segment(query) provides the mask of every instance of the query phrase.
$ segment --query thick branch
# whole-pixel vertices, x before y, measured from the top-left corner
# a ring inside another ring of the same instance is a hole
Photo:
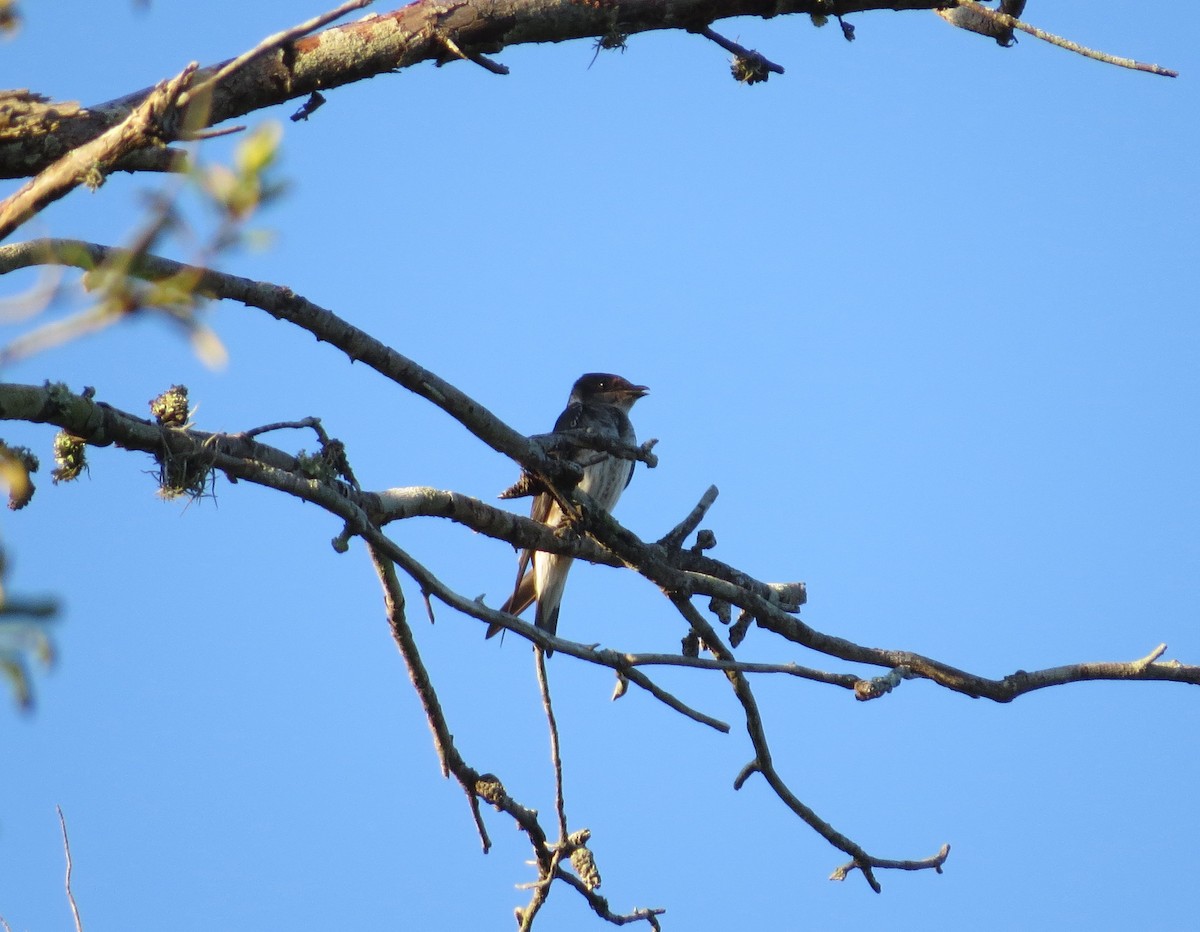
[[[581,0],[419,0],[392,12],[365,17],[282,45],[215,82],[207,125],[215,125],[268,107],[430,61],[442,64],[465,58],[501,73],[503,67],[484,57],[513,45],[610,36],[616,22],[622,35],[667,29],[701,30],[720,19],[739,16],[771,17],[788,14],[842,15],[878,10],[904,11],[942,9],[956,5],[955,0],[803,0],[627,0],[600,3]],[[64,152],[83,145],[126,118],[151,92],[144,89],[115,100],[84,108],[72,103],[25,110],[14,131],[0,133],[0,178],[28,177],[44,169]],[[133,170],[164,167],[135,153],[135,158],[114,164],[115,169]],[[221,63],[200,70],[198,81],[211,79],[229,63]]]
[[[71,149],[64,155],[46,166],[45,170],[0,203],[0,241],[5,238],[22,223],[82,183],[100,184],[104,175],[126,154],[145,147],[155,141],[163,141],[170,135],[164,127],[173,119],[178,99],[191,84],[196,66],[190,65],[174,78],[163,82],[143,97],[121,122],[87,142]],[[0,158],[4,149],[0,145]]]
[[[126,250],[76,240],[32,240],[0,247],[0,274],[24,267],[47,264],[64,265],[89,270],[105,264],[129,263],[128,274],[154,282],[184,274],[195,281],[195,292],[200,295],[233,300],[265,311],[275,318],[292,323],[344,352],[353,361],[360,361],[450,414],[482,441],[531,470],[554,478],[563,474],[563,466],[472,399],[447,382],[336,315],[286,288],[179,263],[149,254],[138,255]]]

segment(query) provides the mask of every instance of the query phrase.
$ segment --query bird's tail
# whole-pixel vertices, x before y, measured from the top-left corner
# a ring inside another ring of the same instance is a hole
[[[499,611],[519,617],[536,599],[534,574],[531,570],[519,575],[514,591],[507,601],[500,607]],[[493,623],[487,630],[486,638],[491,638],[504,629],[498,624]],[[524,570],[524,563],[520,569]]]

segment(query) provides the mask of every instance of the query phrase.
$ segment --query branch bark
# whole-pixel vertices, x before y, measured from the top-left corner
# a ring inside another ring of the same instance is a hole
[[[511,46],[595,37],[603,43],[648,31],[679,29],[703,34],[714,21],[741,16],[768,18],[792,14],[844,16],[871,11],[953,10],[947,19],[966,28],[990,15],[1005,36],[1026,24],[964,0],[750,0],[630,0],[591,2],[584,0],[419,0],[392,12],[376,14],[311,35],[285,42],[224,75],[230,61],[199,69],[194,80],[202,84],[221,74],[213,84],[211,102],[202,126],[212,126],[273,106],[400,70],[428,60],[440,65],[466,58],[500,74],[508,70],[485,57]],[[126,119],[154,93],[148,88],[86,108],[74,103],[32,105],[28,94],[0,95],[0,178],[23,178],[42,172],[65,152],[79,148]],[[140,150],[114,160],[111,170],[169,170],[173,158],[163,149],[157,153]],[[1101,59],[1128,67],[1129,60],[1105,55]],[[1172,75],[1166,68],[1138,65],[1143,70]],[[1064,40],[1058,44],[1079,52],[1091,51]],[[1049,34],[1030,27],[1025,30],[1049,41]],[[783,70],[767,61],[768,69]]]

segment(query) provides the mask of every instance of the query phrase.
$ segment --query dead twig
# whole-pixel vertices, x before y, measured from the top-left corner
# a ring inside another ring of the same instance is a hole
[[[83,928],[81,919],[71,886],[73,864],[64,816],[60,805],[56,807],[62,836],[66,862],[65,875],[65,890],[72,913],[76,932],[82,932]]]
[[[949,10],[938,10],[939,15],[953,24],[976,31],[982,31],[964,21],[960,21],[957,15],[958,11],[964,11],[978,21],[988,21],[1007,31],[1019,30],[1051,44],[1091,59],[1124,68],[1173,78],[1178,76],[1178,72],[1164,67],[1106,53],[1086,47],[1065,38],[1038,28],[1000,10],[989,8],[973,0],[957,0],[956,7]]]

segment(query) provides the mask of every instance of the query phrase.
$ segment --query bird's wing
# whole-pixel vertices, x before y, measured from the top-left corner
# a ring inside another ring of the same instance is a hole
[[[564,410],[556,420],[553,430],[555,432],[572,429],[579,427],[581,424],[585,410],[585,406],[580,402],[571,402]]]
[[[521,552],[518,563],[518,571],[513,593],[498,611],[520,616],[537,598],[534,574],[530,567],[535,552],[527,549]],[[547,493],[541,493],[534,498],[531,510],[531,520],[547,525],[553,504],[553,498]],[[491,638],[503,629],[498,625],[494,624],[488,627],[486,637]]]
[[[524,549],[519,558],[517,580],[512,594],[499,611],[518,616],[538,599],[536,571],[531,565],[535,560],[534,551]],[[587,406],[579,402],[572,402],[560,415],[554,425],[554,432],[594,427],[597,417],[604,421],[612,412],[607,407]],[[531,509],[530,519],[555,528],[562,520],[561,511],[556,508],[553,497],[548,492],[535,496]],[[546,607],[545,613],[539,606],[539,613],[545,615],[540,626],[552,632],[557,618],[557,599],[550,599],[556,604]],[[557,560],[547,560],[545,571],[559,578],[558,591],[561,596],[561,585],[571,561],[564,562],[558,574],[551,567],[557,568]],[[570,459],[578,461],[594,458],[595,451],[580,448],[567,455]],[[503,629],[497,625],[491,625],[486,634],[490,638]],[[620,422],[612,425],[614,435],[620,435]],[[631,470],[625,486],[632,480]],[[550,613],[554,615],[553,622],[548,618]]]
[[[603,429],[603,433],[632,444],[632,428],[624,413],[611,406],[603,405],[594,405],[586,406],[582,403],[576,402],[569,405],[558,418],[554,426],[555,432],[585,428]],[[581,448],[575,450],[570,458],[576,461],[596,460],[597,451]],[[632,461],[632,465],[622,489],[627,488],[632,479],[637,463]]]

